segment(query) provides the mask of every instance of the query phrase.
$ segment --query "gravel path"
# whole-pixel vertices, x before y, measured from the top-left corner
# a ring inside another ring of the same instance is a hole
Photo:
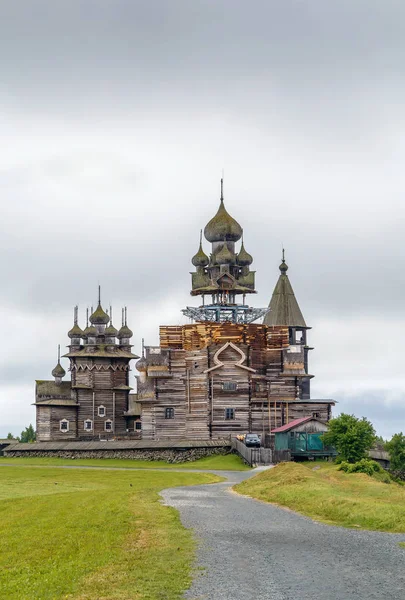
[[[236,494],[230,490],[231,486],[251,476],[252,472],[222,472],[229,480],[223,483],[165,490],[162,494],[165,503],[179,510],[183,524],[194,530],[200,543],[197,556],[197,566],[203,568],[184,597],[195,600],[311,600],[405,600],[405,549],[398,546],[399,541],[405,542],[405,535],[352,530],[320,524],[298,514]]]

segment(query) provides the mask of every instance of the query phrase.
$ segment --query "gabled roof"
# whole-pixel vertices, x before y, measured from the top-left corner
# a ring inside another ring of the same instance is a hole
[[[272,433],[277,433],[286,432],[301,424],[314,420],[319,420],[314,417],[310,416],[305,417],[299,418],[289,422],[289,423],[282,426],[276,428],[272,430]]]
[[[280,268],[281,273],[273,292],[269,306],[270,310],[266,315],[263,322],[264,325],[273,326],[307,327],[304,318],[300,309],[287,274],[286,273],[288,267],[283,259]]]

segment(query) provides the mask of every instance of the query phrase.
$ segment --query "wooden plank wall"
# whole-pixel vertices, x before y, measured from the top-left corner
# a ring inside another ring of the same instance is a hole
[[[51,427],[50,423],[51,417],[51,406],[36,406],[36,433],[38,441],[51,441]]]
[[[209,429],[208,425],[209,417],[208,411],[209,407],[208,402],[208,397],[207,376],[205,372],[208,368],[208,353],[206,349],[185,352],[186,380],[186,431],[185,431],[187,439],[209,439]]]
[[[56,406],[51,406],[50,424],[51,434],[51,439],[56,441],[63,440],[68,440],[75,439],[77,435],[77,422],[76,418],[77,414],[77,408],[68,406],[64,407]],[[64,419],[69,420],[69,432],[64,432],[60,431],[60,421]]]
[[[218,359],[225,364],[224,366],[210,373],[211,402],[212,410],[212,435],[215,437],[221,437],[226,433],[245,431],[249,430],[250,424],[250,372],[244,369],[237,367],[235,363],[239,361],[241,357],[232,347],[228,347],[219,355]],[[222,344],[212,344],[209,348],[209,359],[211,367],[215,365],[213,358],[216,352],[221,348]],[[227,408],[233,408],[235,412],[235,420],[229,420],[225,418]],[[236,391],[228,391],[223,389],[226,382],[236,383],[237,387]],[[238,344],[238,346],[247,356],[248,348],[248,344]]]
[[[212,344],[218,344],[222,345],[229,340],[235,343],[246,343],[254,349],[262,349],[267,348],[280,349],[288,347],[288,327],[270,327],[258,324],[244,324],[203,322],[180,326],[160,326],[160,347],[165,348],[192,350],[202,349]]]

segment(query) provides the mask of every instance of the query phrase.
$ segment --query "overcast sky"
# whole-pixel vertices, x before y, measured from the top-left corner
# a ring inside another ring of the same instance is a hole
[[[95,303],[100,282],[104,304],[112,303],[118,320],[121,305],[127,304],[135,351],[139,353],[142,336],[150,345],[158,342],[158,324],[182,324],[181,308],[198,301],[189,297],[191,258],[197,249],[199,232],[218,209],[219,181],[224,168],[226,207],[244,228],[245,248],[253,255],[258,294],[253,301],[256,306],[267,306],[278,275],[282,244],[286,249],[289,275],[307,323],[311,326],[313,397],[336,398],[335,415],[341,410],[370,418],[383,437],[405,429],[405,390],[403,348],[405,341],[405,168],[405,35],[405,3],[401,0],[252,0],[172,0],[147,2],[135,0],[18,0],[0,3],[0,196],[1,294],[0,435],[17,434],[34,419],[34,379],[47,379],[56,362],[57,344],[67,345],[74,304],[78,303],[82,327],[86,307]]]

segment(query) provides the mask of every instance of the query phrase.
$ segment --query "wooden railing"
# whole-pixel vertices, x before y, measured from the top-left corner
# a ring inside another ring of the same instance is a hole
[[[231,442],[233,450],[250,466],[263,465],[269,465],[291,460],[291,454],[289,450],[283,450],[279,451],[264,447],[256,448],[247,447],[242,441],[232,438]]]

